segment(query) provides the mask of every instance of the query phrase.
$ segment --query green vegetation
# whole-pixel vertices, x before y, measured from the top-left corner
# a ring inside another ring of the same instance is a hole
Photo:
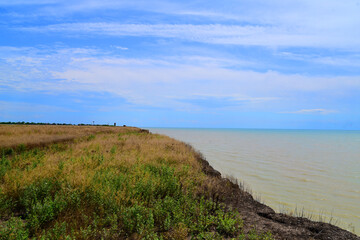
[[[0,122],[0,124],[6,124],[21,125],[71,125],[73,124],[63,123],[45,123],[29,122],[23,122],[25,121],[19,122],[13,122],[10,121],[6,122]],[[83,125],[85,125],[84,123]]]
[[[89,124],[81,123],[77,124],[63,123],[51,123],[33,122],[23,122],[25,121],[17,122],[13,122],[10,121],[6,122],[0,122],[0,124],[7,125],[50,125],[67,126],[65,125],[72,126],[77,126],[75,125],[82,126],[111,126],[113,125],[105,124]]]
[[[8,152],[3,152],[0,161],[0,239],[27,239],[31,238],[42,239],[185,239],[189,236],[193,239],[272,239],[271,234],[261,234],[253,231],[248,234],[242,232],[243,221],[237,212],[227,209],[224,205],[205,196],[203,185],[210,178],[201,171],[201,166],[196,160],[195,153],[184,144],[163,136],[151,134],[132,129],[126,132],[114,133],[98,133],[79,138],[71,143],[58,143],[39,148],[28,148],[20,145],[18,149]]]

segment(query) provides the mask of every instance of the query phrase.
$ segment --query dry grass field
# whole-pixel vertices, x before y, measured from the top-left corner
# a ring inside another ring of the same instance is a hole
[[[67,125],[69,126],[55,125],[0,125],[0,148],[14,148],[22,144],[32,147],[36,146],[40,146],[48,144],[53,143],[70,140],[92,134],[103,133],[118,133],[131,131],[137,128],[129,127],[121,127],[99,126],[75,126]]]
[[[137,128],[121,127],[73,126],[28,126],[0,125],[0,146],[2,153],[0,164],[0,239],[26,239],[30,238],[45,239],[190,239],[271,239],[270,233],[259,234],[254,231],[243,233],[243,220],[238,213],[227,208],[210,195],[220,189],[213,177],[204,173],[198,154],[190,146],[165,136],[152,134]]]

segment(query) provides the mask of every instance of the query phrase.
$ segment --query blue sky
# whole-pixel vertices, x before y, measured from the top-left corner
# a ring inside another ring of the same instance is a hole
[[[250,0],[224,1],[125,1],[108,0],[96,1],[18,0],[6,1],[0,0],[0,121],[21,121],[73,123],[114,123],[147,127],[204,127],[346,129],[360,129],[360,1],[309,0],[279,1]]]

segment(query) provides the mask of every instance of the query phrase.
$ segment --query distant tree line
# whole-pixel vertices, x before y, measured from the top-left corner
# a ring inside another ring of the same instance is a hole
[[[9,124],[24,125],[72,125],[74,124],[60,123],[44,123],[28,122],[23,122],[25,121],[19,122],[13,122],[10,121],[6,122],[0,122],[0,124]]]
[[[66,125],[77,126],[75,125],[82,126],[111,126],[113,125],[105,124],[87,124],[81,123],[77,124],[61,123],[46,123],[28,122],[23,122],[25,121],[19,122],[13,122],[10,121],[6,122],[0,122],[0,124],[8,124],[25,125]]]

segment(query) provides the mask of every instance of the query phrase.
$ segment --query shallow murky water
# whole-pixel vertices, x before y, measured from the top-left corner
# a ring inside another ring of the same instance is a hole
[[[311,130],[255,130],[233,129],[192,129],[170,128],[150,128],[151,132],[164,134],[182,141],[189,143],[202,153],[213,167],[218,170],[224,175],[230,175],[246,183],[251,189],[255,197],[279,212],[291,212],[309,217],[315,220],[321,220],[335,224],[358,234],[360,233],[360,131],[333,131]]]

